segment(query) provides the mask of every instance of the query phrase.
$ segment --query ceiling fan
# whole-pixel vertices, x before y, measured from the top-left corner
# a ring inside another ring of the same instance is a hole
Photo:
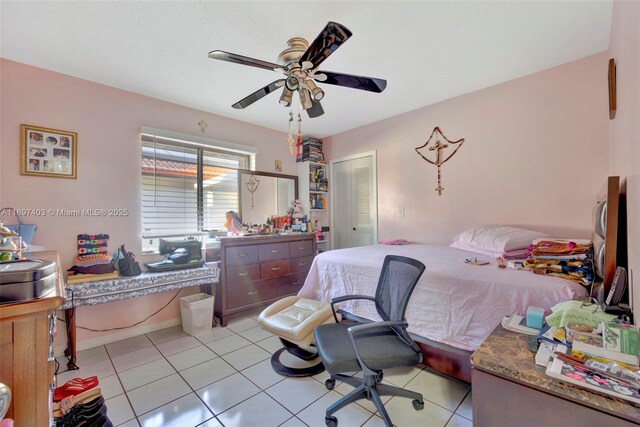
[[[286,107],[291,105],[293,93],[298,92],[302,108],[306,110],[310,118],[320,117],[324,112],[319,100],[323,99],[325,92],[314,82],[318,82],[379,93],[386,88],[387,82],[383,79],[318,70],[319,65],[351,37],[352,33],[344,26],[335,22],[329,22],[310,45],[306,39],[299,37],[294,37],[287,42],[288,47],[279,54],[277,64],[236,54],[217,50],[209,52],[208,58],[216,59],[284,73],[285,78],[279,79],[263,87],[231,106],[239,110],[245,108],[267,95],[283,87],[280,104]]]

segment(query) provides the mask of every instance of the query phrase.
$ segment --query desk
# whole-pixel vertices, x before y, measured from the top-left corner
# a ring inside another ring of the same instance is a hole
[[[640,424],[640,407],[624,400],[606,396],[546,376],[544,367],[534,365],[534,353],[528,350],[527,336],[506,330],[499,325],[471,357],[472,369],[473,426],[608,426],[630,426]]]
[[[214,268],[201,267],[197,268],[156,273],[145,272],[138,276],[74,284],[65,285],[66,297],[66,303],[59,308],[65,309],[65,320],[67,324],[67,348],[64,355],[70,358],[67,365],[69,369],[78,369],[75,363],[76,356],[75,309],[80,306],[89,306],[124,300],[193,286],[210,285],[219,281],[220,269]]]

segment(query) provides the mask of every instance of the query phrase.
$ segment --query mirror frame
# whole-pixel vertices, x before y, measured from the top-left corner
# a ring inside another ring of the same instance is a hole
[[[267,172],[247,170],[243,169],[238,169],[238,206],[240,215],[242,216],[243,209],[242,208],[242,193],[243,189],[242,180],[242,175],[247,175],[264,176],[277,178],[294,179],[294,200],[298,199],[299,197],[298,176]]]

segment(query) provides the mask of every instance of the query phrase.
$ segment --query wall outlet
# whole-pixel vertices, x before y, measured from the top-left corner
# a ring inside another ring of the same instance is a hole
[[[405,207],[403,206],[399,206],[398,209],[398,217],[403,218],[401,217],[405,217]]]

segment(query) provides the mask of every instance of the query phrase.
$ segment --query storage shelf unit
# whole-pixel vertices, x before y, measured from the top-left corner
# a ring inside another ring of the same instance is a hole
[[[297,171],[299,187],[299,198],[302,202],[303,208],[303,212],[308,215],[309,221],[312,226],[314,231],[319,231],[323,227],[329,227],[329,180],[328,182],[329,175],[328,164],[309,161],[297,162]],[[330,240],[331,236],[330,232],[325,231],[323,234],[323,240],[316,239],[316,243],[319,251],[325,251],[330,249]],[[316,208],[314,202],[319,199],[324,200],[323,208]]]

